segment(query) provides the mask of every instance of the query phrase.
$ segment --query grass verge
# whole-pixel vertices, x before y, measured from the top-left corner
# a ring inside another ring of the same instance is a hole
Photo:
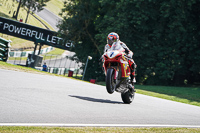
[[[200,106],[200,87],[177,87],[159,86],[152,86],[136,85],[135,88],[136,86],[137,93],[151,96],[161,98],[178,102],[180,102],[193,105]],[[36,69],[19,66],[10,64],[0,61],[0,68],[5,69],[12,70],[29,72],[47,74],[54,75],[58,76],[60,75],[48,73],[36,70]],[[105,87],[105,82],[97,82],[97,84],[104,85]]]
[[[200,87],[180,87],[162,86],[157,86],[139,85],[135,85],[135,86],[137,93],[146,95],[156,97],[173,101],[189,104],[193,105],[200,106]],[[104,85],[104,86],[106,85],[105,82],[97,82],[97,84]]]
[[[29,72],[34,73],[47,74],[46,72],[40,71],[32,68],[19,66],[17,65],[10,64],[5,62],[0,61],[0,68],[2,69],[11,70],[18,71]]]
[[[60,13],[62,8],[64,8],[64,1],[67,1],[65,0],[51,0],[45,4],[47,5],[46,8],[55,14],[59,16],[59,12]]]
[[[200,128],[127,128],[109,127],[105,128],[101,127],[102,128],[92,127],[16,127],[2,126],[0,129],[1,133],[13,133],[11,132],[19,133],[23,132],[36,133],[40,132],[45,133],[53,132],[66,133],[64,132],[71,133],[99,133],[103,132],[110,133],[131,133],[135,132],[140,133],[162,133],[160,132],[167,133],[196,133],[200,132]]]
[[[17,10],[18,3],[16,1],[10,0],[0,0],[0,8],[1,8],[0,12],[0,16],[11,19],[16,20],[12,18],[13,13]],[[29,41],[15,37],[9,35],[5,35],[1,34],[1,38],[2,37],[8,40],[12,40],[11,46],[12,44],[12,48],[19,48],[28,47],[32,47],[34,46],[34,42],[30,41]],[[46,28],[43,24],[30,14],[28,18],[27,24],[28,24],[42,28],[46,29]],[[21,7],[19,12],[18,19],[23,19],[23,23],[25,21],[27,13],[25,9]],[[47,23],[43,20],[39,18],[42,22],[46,24],[52,31],[54,29]]]
[[[165,99],[175,101],[184,103],[193,105],[200,106],[200,87],[181,87],[163,86],[158,86],[136,85],[137,93],[143,94],[151,96]]]
[[[59,55],[62,55],[65,50],[57,48],[54,49],[56,50],[53,50],[47,54]]]
[[[65,75],[60,75],[52,73],[50,73],[34,69],[34,68],[25,67],[17,65],[10,64],[5,62],[0,61],[0,69],[12,70],[17,71],[27,72],[31,73],[42,74],[56,76],[63,77],[72,78],[76,80],[77,80],[81,79],[82,75],[77,75],[77,77],[74,73],[73,77],[68,77],[68,76],[67,72]]]
[[[100,128],[96,127],[35,127],[29,126],[25,127],[19,126],[0,126],[0,132],[3,133],[13,133],[13,132],[17,133],[26,132],[33,133],[40,132],[44,133],[53,132],[67,132],[72,133],[76,132],[81,133],[89,133],[94,132],[98,133],[103,132],[109,133],[112,132],[119,133],[117,132],[123,133],[121,132],[125,133],[127,132],[130,133],[134,132],[143,133],[159,133],[163,132],[168,133],[175,133],[179,132],[190,133],[196,133],[200,132],[200,128],[127,128],[109,127],[105,128],[101,127]],[[45,74],[51,75],[64,77],[65,76],[54,74],[48,73],[36,70],[36,69],[19,66],[15,65],[9,64],[5,62],[0,61],[0,68],[2,69],[6,69],[11,70],[28,72],[32,73]],[[147,95],[152,95],[148,93],[150,93],[158,95],[155,93],[150,91],[146,91],[145,93],[139,91],[143,91],[141,89],[137,89],[138,92]],[[140,88],[144,87],[146,86],[136,86]],[[162,89],[166,89],[165,87]],[[150,86],[149,89],[151,88]]]
[[[66,50],[58,49],[60,48],[55,48],[55,49],[47,53],[42,55],[44,58],[44,60],[47,60],[53,58],[57,58],[61,56],[64,52]]]

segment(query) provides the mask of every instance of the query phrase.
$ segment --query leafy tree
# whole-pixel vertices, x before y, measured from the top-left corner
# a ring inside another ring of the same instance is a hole
[[[44,4],[50,0],[19,0],[19,2],[17,10],[16,15],[13,15],[13,18],[17,19],[20,7],[27,7],[27,16],[25,22],[26,23],[27,22],[30,11],[31,11],[35,12],[36,10],[40,11],[44,8],[42,7],[47,5]]]
[[[137,71],[137,82],[145,84],[170,85],[184,85],[186,82],[190,84],[200,81],[200,73],[199,69],[200,61],[199,30],[200,8],[199,10],[200,0],[193,0],[189,1],[185,0],[180,1],[174,0],[165,1],[161,0],[136,0],[132,1],[126,0],[101,0],[97,1],[87,0],[83,0],[79,1],[75,0],[71,0],[71,3],[65,5],[63,12],[68,12],[69,17],[65,16],[63,21],[60,26],[60,31],[66,35],[69,40],[73,40],[75,44],[75,50],[76,54],[81,61],[85,61],[88,54],[95,56],[102,54],[101,52],[105,46],[107,34],[114,31],[118,33],[122,41],[126,43],[129,48],[135,53],[134,58],[138,66]],[[88,74],[93,74],[98,71],[96,68],[100,66],[94,61]]]
[[[197,35],[194,31],[198,25],[196,20],[194,20],[200,16],[195,16],[190,12],[197,9],[199,2],[195,1],[175,1],[177,0],[163,1],[159,0],[155,1],[138,0],[132,1],[112,1],[104,0],[102,3],[104,7],[111,7],[112,11],[105,11],[105,15],[102,18],[101,22],[98,26],[98,29],[101,29],[100,35],[96,35],[100,37],[108,31],[115,31],[119,33],[121,40],[125,42],[135,53],[134,59],[138,65],[138,76],[139,82],[148,84],[177,85],[184,84],[184,80],[186,80],[191,83],[195,81],[190,82],[196,76],[196,82],[199,78],[199,71],[197,68],[195,74],[190,67],[198,66],[196,64],[200,64],[196,59],[193,64],[192,65],[188,59],[192,53],[197,54],[190,57],[195,57],[199,60],[199,48],[197,48]],[[195,50],[190,53],[189,54],[188,50]],[[200,12],[197,10],[195,14],[196,15]]]
[[[92,56],[93,57],[92,61],[89,61],[88,64],[87,73],[86,71],[85,79],[100,77],[99,78],[103,77],[98,74],[102,75],[101,66],[96,64],[98,64],[98,59],[99,59],[102,52],[99,48],[100,43],[95,39],[95,35],[99,32],[95,29],[95,24],[94,22],[99,13],[100,4],[98,1],[88,0],[71,0],[69,3],[65,2],[64,9],[62,9],[62,13],[63,15],[66,11],[68,15],[63,17],[63,21],[58,25],[60,28],[59,32],[65,35],[66,40],[71,40],[75,46],[76,57],[78,57],[79,61],[83,62],[84,64],[86,61],[88,56]]]
[[[15,12],[13,14],[13,18],[15,18],[17,20],[18,15],[20,7],[21,7],[22,0],[19,0],[19,4],[18,5],[16,14],[14,14]]]

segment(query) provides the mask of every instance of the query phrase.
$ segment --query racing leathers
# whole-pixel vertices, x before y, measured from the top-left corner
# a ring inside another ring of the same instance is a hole
[[[119,40],[118,40],[120,44],[125,50],[125,52],[129,58],[128,62],[131,69],[131,76],[130,74],[132,85],[136,82],[135,77],[135,71],[136,65],[133,59],[132,60],[133,53],[127,46],[125,43]],[[109,49],[110,51],[111,45],[107,44],[106,44],[104,48],[104,53],[108,51]]]

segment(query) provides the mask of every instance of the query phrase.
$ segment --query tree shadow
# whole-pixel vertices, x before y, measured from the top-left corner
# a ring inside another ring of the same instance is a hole
[[[70,97],[74,97],[80,99],[93,102],[106,103],[119,104],[123,104],[123,102],[113,101],[105,99],[98,99],[89,97],[77,96],[73,95],[69,95]]]

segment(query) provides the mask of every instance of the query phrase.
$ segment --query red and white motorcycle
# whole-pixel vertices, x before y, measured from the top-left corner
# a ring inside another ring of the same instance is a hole
[[[135,92],[132,87],[130,77],[131,72],[130,67],[128,61],[129,57],[125,54],[125,50],[123,48],[119,43],[115,42],[112,46],[110,50],[103,54],[103,66],[106,77],[106,88],[108,93],[111,94],[115,91],[121,93],[121,97],[123,102],[129,104],[132,102],[134,98]]]

